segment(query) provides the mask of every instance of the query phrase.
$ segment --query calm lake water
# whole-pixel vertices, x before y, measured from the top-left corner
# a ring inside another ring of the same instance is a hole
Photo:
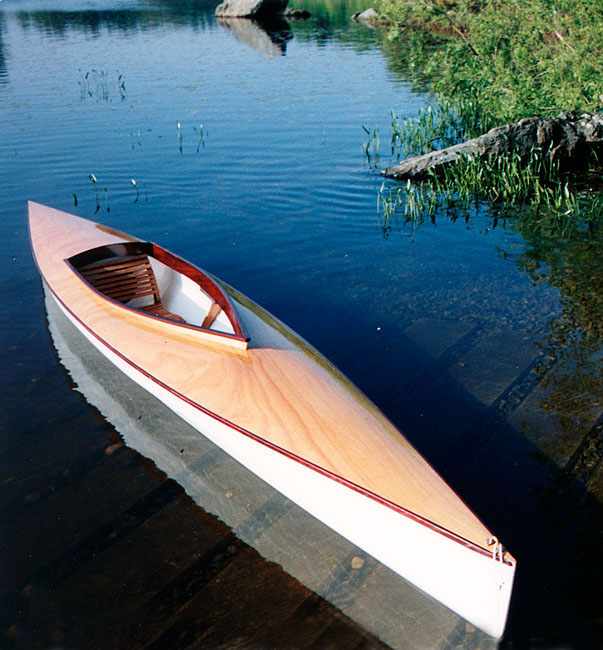
[[[337,605],[315,605],[305,619],[286,611],[282,630],[260,605],[269,595],[247,587],[269,571],[282,603],[302,591],[294,579],[257,555],[227,589],[214,593],[215,581],[196,593],[218,611],[232,612],[229,624],[203,623],[189,609],[174,623],[172,636],[120,634],[139,625],[135,608],[118,604],[163,591],[150,585],[160,563],[187,568],[197,556],[181,540],[204,521],[230,549],[240,543],[227,526],[179,494],[182,511],[135,538],[139,525],[123,533],[120,550],[103,541],[109,502],[131,504],[166,479],[150,460],[123,447],[111,424],[75,392],[49,337],[42,286],[29,251],[25,202],[30,199],[90,218],[161,244],[220,277],[269,310],[313,344],[358,385],[410,439],[518,559],[518,573],[504,648],[601,647],[601,432],[600,343],[584,339],[583,294],[566,280],[591,263],[594,310],[600,305],[600,258],[578,256],[580,242],[549,255],[511,222],[497,221],[486,205],[466,215],[457,210],[414,228],[400,220],[384,231],[376,208],[382,178],[363,153],[367,129],[381,132],[381,166],[388,164],[389,114],[412,118],[430,102],[382,53],[380,34],[348,19],[366,5],[341,2],[296,4],[313,12],[309,21],[274,25],[269,32],[250,22],[218,23],[214,17],[215,3],[185,1],[2,1],[0,5],[0,219],[4,252],[0,257],[1,325],[5,343],[0,371],[2,414],[0,424],[2,647],[378,647],[404,634],[365,627]],[[123,567],[136,564],[136,583],[118,580]],[[326,632],[304,636],[318,619]]]

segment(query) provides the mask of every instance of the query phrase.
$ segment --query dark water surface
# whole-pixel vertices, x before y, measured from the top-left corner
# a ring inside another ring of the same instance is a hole
[[[26,223],[27,198],[85,216],[161,244],[224,279],[296,329],[356,383],[410,439],[517,558],[519,564],[505,648],[601,647],[601,443],[600,344],[581,336],[583,295],[557,269],[586,269],[585,256],[558,267],[509,223],[495,222],[485,208],[465,219],[460,213],[414,229],[402,223],[384,235],[375,207],[382,178],[366,163],[363,126],[379,128],[385,155],[389,111],[412,118],[429,100],[389,68],[376,33],[347,20],[362,4],[307,3],[314,17],[305,23],[277,24],[268,32],[249,22],[218,23],[213,16],[214,5],[201,2],[65,1],[56,2],[4,0],[0,5],[0,222],[4,252],[0,259],[2,349],[0,437],[1,647],[79,648],[188,647],[485,647],[468,628],[443,639],[428,620],[363,616],[353,604],[378,583],[379,568],[349,548],[312,592],[277,553],[270,556],[259,529],[205,503],[192,482],[222,466],[207,449],[192,478],[173,471],[127,436],[128,406],[108,423],[78,392],[59,361],[49,334],[42,288],[30,254]],[[264,519],[290,512],[274,495],[242,495]],[[142,456],[124,447],[112,424]]]

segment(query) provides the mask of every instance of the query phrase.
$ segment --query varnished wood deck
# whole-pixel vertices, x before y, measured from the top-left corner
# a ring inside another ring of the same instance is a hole
[[[250,336],[249,348],[242,353],[230,352],[219,346],[201,345],[180,332],[180,328],[123,308],[103,299],[75,275],[63,260],[91,248],[124,240],[122,234],[109,232],[96,223],[30,202],[29,210],[32,247],[40,272],[58,300],[90,331],[129,362],[159,383],[232,425],[259,438],[332,475],[334,480],[343,480],[407,510],[488,552],[492,534],[409,443],[363,395],[303,341],[241,296],[236,304],[237,315]]]

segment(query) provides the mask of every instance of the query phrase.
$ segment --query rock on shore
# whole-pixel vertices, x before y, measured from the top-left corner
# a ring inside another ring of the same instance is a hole
[[[401,179],[424,177],[428,171],[457,161],[464,156],[480,157],[515,152],[523,159],[527,158],[534,147],[538,146],[553,160],[576,167],[584,163],[590,151],[603,152],[603,115],[578,111],[568,111],[551,118],[533,117],[492,129],[483,135],[447,148],[407,159],[395,166],[383,171],[386,176]]]
[[[358,12],[352,16],[353,20],[371,25],[375,23],[378,20],[379,16],[376,10],[371,7],[362,12]]]
[[[273,15],[279,14],[285,10],[287,6],[288,0],[225,0],[215,9],[215,15],[219,17],[227,17],[250,18]]]

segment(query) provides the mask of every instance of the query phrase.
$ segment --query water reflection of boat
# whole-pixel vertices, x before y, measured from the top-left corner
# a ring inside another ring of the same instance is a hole
[[[499,637],[504,629],[516,562],[427,463],[371,403],[310,346],[251,301],[163,250],[95,223],[30,202],[30,229],[33,252],[45,285],[63,314],[106,359],[220,448],[283,495],[399,575],[493,637]],[[132,271],[127,264],[135,256],[147,257],[157,283],[143,297],[135,292],[142,271]],[[96,284],[95,270],[102,268],[110,277],[107,285]],[[207,322],[216,302],[227,318]],[[143,309],[160,303],[168,314],[152,313]]]

